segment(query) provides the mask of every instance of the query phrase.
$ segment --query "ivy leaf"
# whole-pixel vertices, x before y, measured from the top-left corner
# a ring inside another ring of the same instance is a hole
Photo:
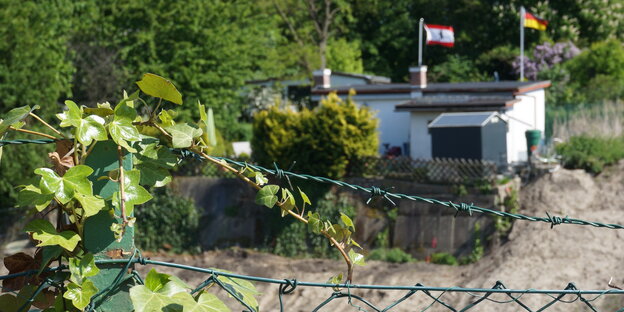
[[[171,110],[162,110],[159,114],[158,116],[160,120],[163,127],[166,127],[175,125],[174,116],[176,115],[175,111]]]
[[[18,311],[18,310],[22,304],[19,301],[17,297],[10,294],[5,294],[0,296],[0,307],[1,307],[7,311]],[[29,304],[26,308],[26,311],[30,306]]]
[[[59,177],[52,169],[46,168],[39,168],[35,170],[36,174],[41,175],[40,186],[42,193],[54,193],[60,202],[64,204],[68,202],[74,197],[74,193],[78,193],[86,195],[92,195],[92,184],[87,177],[93,173],[93,169],[85,165],[80,165],[70,168],[63,177]]]
[[[136,311],[171,311],[168,309],[173,309],[176,311],[182,311],[181,303],[171,297],[176,294],[181,293],[185,293],[186,289],[190,287],[176,277],[167,274],[159,273],[153,269],[148,273],[144,285],[135,286],[130,289],[130,296]]]
[[[132,124],[137,115],[136,109],[128,106],[126,102],[123,101],[115,107],[113,120],[109,124],[109,131],[113,140],[117,144],[123,147],[134,154],[137,150],[130,146],[128,142],[140,141],[140,134],[137,128]]]
[[[130,296],[135,312],[143,312],[166,311],[182,311],[182,307],[172,298],[165,294],[152,291],[144,285],[138,285],[131,288],[129,292]]]
[[[83,280],[88,277],[97,275],[100,270],[96,266],[93,254],[87,253],[80,259],[75,257],[69,258],[69,267],[71,274],[70,280],[77,284],[83,284]]]
[[[313,233],[316,234],[320,234],[320,233],[322,229],[322,223],[320,219],[320,215],[317,213],[313,213],[309,211],[308,214],[308,230]]]
[[[306,204],[311,205],[311,202],[307,195],[298,187],[299,192],[302,199],[305,205]]]
[[[141,174],[140,184],[158,187],[161,187],[169,183],[172,179],[169,169],[173,168],[177,162],[177,157],[167,148],[163,146],[159,146],[157,139],[145,138],[138,145],[139,149],[139,153],[134,154],[136,168],[140,170]],[[155,140],[153,143],[147,144],[143,142]]]
[[[152,199],[151,195],[146,189],[139,185],[141,172],[136,169],[132,170],[124,171],[124,188],[126,199],[125,203],[127,209],[126,211],[127,215],[131,215],[134,205],[142,204]],[[112,204],[119,209],[120,205],[119,201],[120,199],[119,192],[115,192],[113,196]]]
[[[333,284],[337,285],[341,283],[343,279],[343,275],[344,274],[340,273],[338,274],[329,278],[327,282],[329,284]]]
[[[91,298],[97,293],[98,289],[93,283],[93,282],[87,279],[80,285],[72,282],[67,285],[67,291],[63,295],[64,298],[70,300],[77,309],[83,310],[90,302]]]
[[[125,119],[119,120],[113,120],[109,125],[109,131],[114,142],[122,147],[131,152],[135,154],[136,150],[128,144],[128,142],[133,142],[139,140],[139,132],[137,128],[132,124],[132,122]]]
[[[185,292],[180,292],[182,293],[175,294],[172,299],[183,306],[183,312],[230,312],[230,309],[220,300],[213,294],[204,292],[199,296],[197,302],[193,298],[190,294]]]
[[[139,90],[137,90],[131,94],[129,96],[125,90],[123,92],[123,99],[117,104],[125,103],[130,107],[134,108],[134,101],[139,98]]]
[[[295,207],[296,203],[294,197],[290,191],[291,190],[285,189],[287,188],[282,188],[282,198],[281,213],[282,217],[283,217],[289,213],[287,212],[291,210]]]
[[[104,118],[106,117],[114,114],[114,110],[111,107],[110,103],[106,102],[104,103],[98,103],[96,108],[84,107],[83,110],[86,114],[92,115],[96,115]]]
[[[255,199],[255,203],[259,205],[263,205],[269,208],[271,208],[277,203],[278,199],[276,195],[279,190],[280,189],[278,185],[266,185],[260,189],[257,194]]]
[[[341,216],[340,217],[342,221],[345,225],[345,226],[350,227],[355,231],[355,227],[353,222],[350,217],[341,212]]]
[[[363,255],[356,252],[352,249],[350,249],[348,253],[348,255],[351,261],[354,265],[358,265],[361,266],[365,265],[364,257]]]
[[[332,238],[339,242],[343,240],[345,237],[345,229],[339,224],[333,224],[332,227],[334,231],[329,233]]]
[[[137,110],[132,107],[130,107],[126,101],[122,101],[115,107],[114,112],[114,120],[127,120],[131,122],[134,121],[137,116]]]
[[[197,128],[192,127],[187,124],[178,124],[164,128],[172,135],[172,144],[174,148],[186,148],[191,146],[193,142],[193,139],[202,135],[202,130]]]
[[[5,115],[3,120],[0,121],[0,135],[4,134],[10,126],[15,124],[21,121],[27,117],[34,109],[38,108],[38,106],[31,108],[28,106],[21,107],[15,108],[11,110]]]
[[[101,117],[96,115],[92,115],[80,120],[79,124],[76,128],[76,139],[81,143],[85,145],[90,145],[94,140],[99,141],[103,141],[108,139],[108,135],[104,126],[105,120]]]
[[[252,283],[246,280],[224,276],[218,276],[217,279],[223,284],[225,288],[239,297],[244,302],[256,311],[260,309],[256,298],[254,297],[260,295],[260,294]],[[230,272],[222,270],[220,271],[230,273]]]
[[[136,165],[136,167],[141,173],[141,177],[140,184],[149,186],[160,187],[164,186],[172,181],[172,177],[168,169],[166,169],[153,164],[154,163],[144,163],[139,165]]]
[[[141,80],[136,83],[142,91],[147,94],[154,97],[163,99],[179,105],[183,104],[181,94],[172,83],[168,80],[155,74],[147,73],[143,75]]]
[[[67,111],[56,115],[61,121],[60,126],[63,127],[67,127],[71,126],[75,127],[79,127],[82,119],[82,111],[75,102],[66,99],[65,104],[68,109]]]
[[[73,250],[81,239],[79,235],[72,231],[65,231],[58,233],[49,221],[41,219],[36,219],[25,225],[25,231],[32,233],[34,239],[40,241],[37,247],[58,245],[69,251]]]
[[[51,201],[54,197],[54,193],[42,194],[41,189],[33,185],[26,185],[18,194],[17,202],[19,206],[23,206],[22,207],[34,205],[37,211],[41,212],[49,205]]]
[[[39,274],[45,269],[50,262],[51,260],[56,259],[62,254],[63,248],[57,245],[53,245],[55,246],[46,246],[42,247],[42,261],[38,273]]]
[[[148,273],[145,280],[145,286],[150,290],[154,292],[156,292],[163,288],[168,281],[169,281],[170,275],[162,273],[157,272],[156,270],[152,268]]]
[[[83,218],[87,218],[91,216],[95,215],[105,207],[105,202],[102,198],[91,195],[87,195],[78,193],[80,194],[75,194],[75,198],[79,201],[84,211]]]
[[[68,200],[64,202],[60,201],[65,204],[71,197],[74,194],[68,190],[65,190],[64,184],[62,182],[62,178],[57,175],[52,169],[46,168],[39,168],[34,171],[37,175],[41,175],[40,186],[40,190],[44,193],[50,193],[55,194],[57,197]]]
[[[75,191],[82,194],[88,195],[92,195],[92,185],[88,178],[93,172],[93,170],[91,167],[84,165],[78,165],[69,169],[62,178],[63,182],[66,186],[71,187]]]
[[[255,180],[256,184],[260,185],[261,186],[267,183],[268,183],[268,178],[267,178],[260,172],[255,172],[254,175]]]
[[[135,169],[135,170],[124,171],[125,176],[125,185],[126,203],[134,205],[142,204],[152,199],[151,195],[146,189],[139,185],[141,172]]]

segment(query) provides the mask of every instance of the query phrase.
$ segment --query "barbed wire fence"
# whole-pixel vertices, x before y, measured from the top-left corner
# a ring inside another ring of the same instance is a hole
[[[334,284],[299,281],[295,279],[277,279],[231,273],[217,270],[154,260],[143,257],[137,248],[130,259],[97,260],[95,264],[120,264],[125,266],[126,270],[121,270],[119,275],[109,287],[98,292],[86,310],[91,311],[96,308],[98,298],[103,298],[108,293],[124,282],[123,273],[134,264],[160,266],[192,271],[206,274],[207,278],[192,290],[192,294],[214,285],[225,291],[243,307],[249,311],[256,311],[245,302],[242,295],[220,281],[219,276],[234,279],[240,279],[260,283],[278,285],[277,297],[280,311],[285,311],[283,296],[293,294],[296,289],[303,287],[328,288],[332,290],[327,298],[311,310],[318,311],[334,301],[346,300],[348,305],[359,311],[391,311],[416,295],[421,295],[430,300],[429,304],[423,307],[410,306],[410,310],[426,311],[435,306],[450,311],[466,311],[485,302],[497,304],[515,304],[526,311],[542,311],[557,303],[568,304],[579,302],[592,311],[600,311],[595,304],[596,300],[607,295],[624,295],[624,290],[617,288],[588,290],[578,289],[574,283],[569,282],[564,289],[557,290],[541,289],[510,289],[498,280],[492,288],[436,287],[426,286],[420,283],[402,286],[396,285]],[[295,178],[334,185],[368,193],[370,198],[381,197],[393,204],[393,199],[402,199],[424,202],[457,210],[456,215],[463,212],[472,215],[473,212],[525,221],[550,223],[551,227],[561,224],[583,225],[616,230],[624,229],[624,225],[564,217],[552,216],[546,211],[546,217],[532,216],[488,209],[465,203],[456,203],[418,196],[390,192],[374,186],[368,187],[327,178],[282,170],[275,164],[273,169],[234,160],[224,157],[212,157],[243,169],[247,167],[274,176],[278,179]],[[351,292],[355,290],[404,291],[403,295],[386,306],[378,306],[363,297]],[[465,305],[451,304],[442,298],[449,293],[463,293],[475,298]],[[39,140],[0,140],[0,147],[12,144],[45,144],[52,143],[56,140],[41,139]],[[46,287],[55,285],[55,281],[47,276],[20,310],[28,306]],[[549,297],[547,302],[532,308],[523,302],[525,295],[541,295]],[[0,281],[39,274],[37,270],[22,272],[0,276]],[[184,158],[203,160],[201,156],[184,150],[175,150]],[[69,269],[65,264],[57,267],[49,268],[43,272],[64,272]],[[144,284],[136,270],[129,277],[139,284]],[[502,294],[510,299],[497,300],[490,297],[496,294]],[[9,289],[0,289],[4,292],[14,292]],[[624,312],[624,308],[619,308],[616,312]]]

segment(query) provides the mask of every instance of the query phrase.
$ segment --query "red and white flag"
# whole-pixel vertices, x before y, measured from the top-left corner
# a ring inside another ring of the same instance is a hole
[[[426,32],[427,39],[426,40],[426,44],[431,45],[442,45],[448,47],[454,47],[454,31],[452,26],[435,25],[431,24],[425,24],[424,28]]]

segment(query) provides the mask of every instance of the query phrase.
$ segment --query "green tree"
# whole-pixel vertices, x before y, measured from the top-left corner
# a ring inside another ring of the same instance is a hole
[[[456,55],[451,55],[446,62],[440,64],[432,69],[430,76],[433,81],[440,82],[454,82],[477,81],[482,81],[487,79],[484,74],[480,73],[475,65],[475,63],[463,57]]]
[[[184,102],[188,103],[185,107],[193,107],[198,100],[215,110],[215,122],[227,140],[237,139],[242,135],[236,121],[241,111],[242,102],[239,92],[245,81],[261,74],[270,75],[274,64],[266,52],[275,48],[277,32],[275,16],[268,15],[251,0],[231,1],[160,1],[156,0],[134,1],[121,1],[105,0],[96,2],[85,2],[80,11],[86,19],[86,25],[79,27],[80,33],[76,34],[76,39],[92,49],[106,48],[111,56],[113,64],[122,64],[123,68],[118,76],[125,80],[121,85],[129,85],[144,72],[151,72],[169,77],[174,84],[185,91]],[[180,113],[188,118],[195,111],[185,108]]]
[[[1,0],[0,5],[0,35],[2,39],[0,43],[0,111],[5,112],[13,108],[26,105],[33,106],[38,105],[42,107],[38,114],[52,116],[51,112],[56,112],[58,99],[70,93],[73,68],[67,48],[71,23],[67,17],[72,15],[73,6],[71,1],[21,1]],[[13,186],[22,184],[25,174],[44,164],[48,149],[40,146],[11,146],[12,153],[4,153],[0,168],[0,210],[14,206],[17,192]],[[11,135],[4,138],[11,139]]]
[[[0,35],[2,39],[0,43],[0,110],[5,111],[18,106],[31,105],[39,105],[44,112],[56,111],[55,105],[60,97],[69,94],[73,69],[67,48],[71,23],[67,17],[72,15],[73,6],[71,1],[23,1],[1,0],[0,5]]]
[[[624,48],[621,42],[617,40],[607,40],[609,41],[600,42],[593,44],[590,49],[585,51],[575,58],[569,61],[566,66],[570,73],[571,85],[572,83],[577,92],[584,94],[586,99],[593,101],[597,101],[605,99],[616,99],[624,96],[624,63]]]
[[[290,41],[289,53],[297,55],[297,62],[305,75],[309,75],[316,69],[329,67],[336,70],[361,72],[361,65],[357,65],[359,61],[359,45],[357,41],[347,40],[348,36],[341,36],[346,34],[347,25],[352,18],[351,13],[351,6],[349,2],[344,0],[307,0],[303,1],[297,0],[271,0],[274,11],[281,19],[282,34]]]

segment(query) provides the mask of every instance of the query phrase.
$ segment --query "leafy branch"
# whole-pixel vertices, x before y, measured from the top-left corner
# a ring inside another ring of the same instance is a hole
[[[32,287],[56,294],[57,301],[68,311],[85,310],[99,291],[91,279],[100,272],[93,261],[95,255],[85,249],[84,234],[87,219],[107,209],[114,218],[109,228],[119,242],[124,236],[127,228],[134,225],[133,209],[153,198],[143,186],[162,187],[172,180],[170,172],[179,162],[169,147],[187,150],[232,173],[257,190],[256,203],[270,208],[278,206],[283,217],[287,215],[307,225],[309,231],[324,236],[341,255],[347,266],[346,282],[352,282],[354,265],[363,265],[363,256],[355,251],[355,247],[361,248],[351,237],[355,227],[353,221],[344,214],[337,223],[324,219],[317,213],[305,208],[312,204],[306,194],[299,189],[299,200],[295,199],[295,190],[270,184],[264,175],[247,167],[236,168],[211,156],[210,151],[217,145],[212,110],[198,103],[200,119],[196,124],[177,123],[172,117],[173,113],[163,108],[167,102],[182,105],[182,97],[173,84],[164,78],[148,73],[137,84],[142,92],[157,99],[155,106],[140,98],[138,91],[130,95],[124,93],[123,99],[113,107],[107,102],[93,107],[80,106],[71,101],[66,101],[67,110],[57,115],[61,127],[71,134],[72,139],[63,139],[43,133],[22,128],[27,117],[33,118],[62,138],[67,136],[32,112],[38,107],[22,107],[11,110],[0,122],[0,138],[9,130],[54,139],[56,143],[56,150],[49,154],[54,168],[39,168],[35,170],[37,182],[22,187],[18,200],[20,206],[32,207],[39,212],[58,208],[59,214],[56,226],[45,219],[35,219],[24,228],[37,243],[44,257],[37,266],[43,271],[55,259],[67,265],[71,274],[54,285],[41,284],[38,278],[22,284],[10,284],[15,291]],[[130,292],[136,311],[161,310],[166,302],[173,300],[191,309],[211,308],[219,311],[224,305],[216,296],[203,291],[193,298],[178,279],[154,271],[147,275],[146,286],[134,286]],[[93,178],[94,169],[88,165],[97,144],[106,141],[116,149],[115,158],[118,167]],[[245,281],[223,280],[219,277],[211,282],[241,297],[246,306],[257,309],[256,292],[252,284]],[[108,180],[118,185],[118,190],[106,199],[94,193],[92,180]],[[150,114],[142,117],[138,114],[135,103],[146,105]],[[133,168],[124,167],[125,157],[133,157]],[[339,284],[343,278],[341,273],[331,279],[332,283]],[[16,299],[22,306],[31,306],[23,296]],[[41,304],[45,309],[52,303]],[[14,254],[9,259],[20,258]],[[19,265],[23,269],[29,266]]]

